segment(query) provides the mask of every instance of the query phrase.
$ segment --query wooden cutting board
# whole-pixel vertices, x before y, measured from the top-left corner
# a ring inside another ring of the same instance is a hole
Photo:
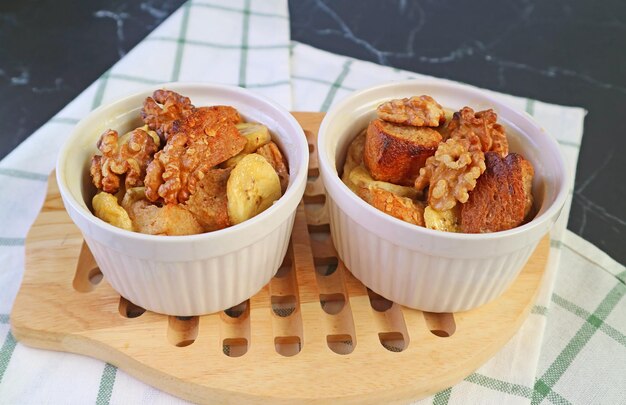
[[[78,353],[106,361],[145,382],[167,392],[198,403],[382,403],[404,403],[427,396],[459,382],[493,356],[518,330],[532,307],[547,261],[549,242],[544,238],[513,285],[498,299],[475,310],[460,313],[434,314],[406,308],[382,298],[362,285],[336,257],[323,204],[325,196],[318,174],[315,148],[311,145],[310,178],[303,201],[299,207],[288,253],[284,264],[269,284],[247,301],[224,312],[205,316],[182,318],[165,316],[143,310],[118,295],[102,276],[81,235],[66,213],[53,174],[50,178],[45,203],[26,240],[26,272],[10,318],[13,334],[22,343],[40,348]],[[293,113],[304,129],[310,144],[314,145],[322,113]]]

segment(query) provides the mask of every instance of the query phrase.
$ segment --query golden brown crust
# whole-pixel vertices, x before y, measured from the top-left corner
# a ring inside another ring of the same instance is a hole
[[[198,184],[195,191],[189,198],[186,203],[182,206],[193,214],[196,219],[203,227],[205,231],[213,231],[225,228],[231,225],[228,215],[226,189],[227,181],[232,169],[212,169],[207,172],[204,177]]]
[[[532,194],[528,186],[531,182],[533,174],[533,168],[522,156],[512,152],[504,158],[500,157],[498,153],[488,151],[485,155],[486,170],[478,180],[476,187],[469,195],[469,199],[461,208],[461,230],[466,233],[480,233],[501,231],[517,227],[524,221],[528,203],[532,204]]]
[[[401,99],[395,99],[382,104],[377,109],[377,113],[379,118],[386,121],[404,125],[408,125],[420,127],[424,126],[437,127],[445,122],[445,113],[442,107],[432,97],[425,95]]]
[[[367,129],[364,150],[364,162],[374,179],[404,185],[412,185],[427,159],[434,154],[441,139],[441,135],[434,129],[425,127],[421,128],[394,124],[377,119],[370,122]]]
[[[156,153],[148,168],[145,182],[146,186],[146,195],[149,200],[154,202],[162,198],[166,204],[184,203],[195,190],[196,185],[211,168],[237,154],[243,149],[247,142],[245,137],[241,136],[233,121],[233,116],[224,109],[209,107],[196,108],[193,113],[180,123],[176,125],[176,133],[169,138],[167,143],[163,150]]]
[[[399,196],[389,191],[376,187],[357,187],[357,194],[368,203],[379,210],[401,220],[420,226],[424,226],[424,204],[406,197]]]
[[[508,142],[506,137],[504,128],[497,121],[497,115],[492,109],[476,112],[472,109],[468,107],[464,107],[459,111],[454,113],[453,117],[445,129],[446,136],[453,138],[468,137],[471,133],[479,137],[481,144],[481,150],[484,152],[491,151],[496,152],[503,157],[508,154]]]
[[[103,155],[96,155],[92,158],[90,170],[93,184],[100,190],[114,194],[120,189],[122,177],[126,188],[144,185],[143,181],[148,163],[156,152],[158,147],[154,140],[148,133],[141,129],[136,129],[120,138],[115,130],[108,130],[102,134],[97,143],[97,147]]]
[[[278,175],[280,181],[281,189],[281,194],[284,194],[287,188],[289,181],[289,175],[287,167],[287,163],[285,159],[277,145],[273,142],[269,142],[269,143],[260,147],[256,151],[256,153],[264,157],[272,166]]]
[[[174,124],[185,118],[193,112],[194,108],[189,98],[169,90],[159,89],[154,92],[152,97],[146,98],[140,114],[143,120],[150,128],[156,132],[162,140],[167,140],[172,134]]]

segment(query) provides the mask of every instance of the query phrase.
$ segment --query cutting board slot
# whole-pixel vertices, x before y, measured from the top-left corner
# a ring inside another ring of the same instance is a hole
[[[228,316],[230,318],[238,318],[247,313],[248,309],[249,301],[247,300],[243,302],[225,310],[224,309],[224,314]]]
[[[328,258],[315,258],[315,269],[318,276],[324,277],[328,277],[333,275],[336,271],[338,267],[338,259],[335,257],[330,257]],[[314,245],[314,243],[311,244]]]
[[[241,357],[247,353],[251,337],[250,322],[250,308],[249,299],[240,304],[222,312],[220,316],[219,330],[223,353],[230,357]]]
[[[353,352],[355,347],[355,342],[352,335],[346,334],[335,334],[331,335],[327,335],[327,344],[330,349],[335,353],[342,355],[347,355]]]
[[[120,297],[119,304],[119,311],[122,316],[126,318],[136,318],[144,314],[146,310],[143,308],[134,304],[123,297]]]
[[[84,293],[92,291],[102,280],[103,276],[93,256],[86,243],[83,241],[76,266],[76,270],[72,285],[75,290]]]
[[[378,334],[380,342],[384,348],[391,352],[401,352],[406,348],[407,344],[403,334],[399,332],[382,332]]]
[[[298,336],[279,336],[274,339],[276,352],[285,357],[290,357],[300,353],[301,349],[301,338]]]
[[[293,314],[296,308],[296,297],[293,295],[284,295],[280,296],[274,295],[271,298],[271,302],[272,310],[274,314],[280,317],[287,317]]]
[[[352,352],[356,344],[356,336],[353,315],[349,300],[345,299],[348,295],[342,268],[330,260],[326,266],[316,266],[315,277],[319,293],[319,302],[325,314],[327,337],[327,345],[334,352],[340,354],[347,354]]]
[[[168,316],[168,321],[167,338],[171,344],[177,347],[185,347],[194,343],[198,335],[198,328],[199,320],[198,316],[184,317]]]
[[[246,354],[248,350],[248,339],[244,338],[227,338],[223,340],[223,352],[226,356],[231,357],[240,357]]]
[[[371,290],[372,289],[367,288],[367,291],[371,306],[375,311],[380,312],[384,312],[388,310],[393,306],[393,302],[385,298]]]
[[[327,314],[332,315],[336,315],[340,313],[343,309],[346,302],[345,295],[340,293],[335,293],[331,294],[320,294],[319,298],[322,308]]]
[[[326,200],[326,197],[323,184],[321,177],[310,177],[305,189],[304,198],[305,203],[312,204],[324,204]]]
[[[283,356],[290,357],[299,353],[302,349],[303,333],[303,329],[299,298],[298,284],[296,272],[292,264],[295,262],[294,257],[293,244],[290,242],[285,260],[279,271],[281,277],[274,277],[269,284],[269,290],[271,307],[273,315],[272,320],[272,330],[274,337],[274,344],[276,352]]]
[[[404,350],[409,344],[409,336],[406,324],[402,310],[398,305],[367,288],[367,293],[372,311],[371,313],[377,329],[380,342],[387,350],[394,352],[399,352]]]
[[[455,333],[456,329],[456,324],[453,313],[442,313],[422,312],[427,325],[431,333],[439,337],[450,337]]]

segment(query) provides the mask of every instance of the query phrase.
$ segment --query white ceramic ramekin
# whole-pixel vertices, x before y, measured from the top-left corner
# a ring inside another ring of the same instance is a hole
[[[155,312],[180,316],[191,316],[221,311],[242,302],[260,290],[273,276],[281,264],[287,249],[297,206],[301,200],[306,183],[309,152],[303,130],[291,114],[271,101],[241,88],[197,83],[170,83],[157,86],[96,109],[79,123],[62,147],[56,166],[57,180],[65,206],[71,218],[80,229],[104,276],[116,291],[135,304]],[[111,128],[123,133],[142,124],[139,113],[145,98],[158,88],[170,89],[190,97],[195,106],[230,105],[236,108],[246,120],[266,124],[288,160],[290,176],[289,185],[284,195],[271,207],[259,215],[242,223],[219,231],[189,236],[159,236],[136,233],[114,227],[94,216],[86,205],[94,193],[90,185],[89,164],[91,156],[97,152],[96,141],[104,130]]]
[[[469,310],[488,302],[503,293],[514,280],[542,237],[547,233],[559,215],[567,195],[568,173],[556,142],[528,114],[517,111],[472,87],[446,82],[424,82],[413,80],[385,84],[354,93],[332,108],[323,119],[318,138],[318,148],[320,171],[327,193],[333,241],[340,257],[355,276],[375,292],[402,305],[430,312],[451,312]],[[456,111],[467,105],[477,111],[491,107],[498,113],[499,121],[505,124],[511,151],[520,153],[533,164],[535,171],[533,190],[538,212],[534,219],[525,225],[507,231],[484,234],[461,234],[436,231],[409,224],[381,212],[369,205],[352,192],[338,177],[338,168],[342,167],[349,142],[360,132],[375,115],[375,108],[386,100],[425,94],[430,95],[442,105]]]

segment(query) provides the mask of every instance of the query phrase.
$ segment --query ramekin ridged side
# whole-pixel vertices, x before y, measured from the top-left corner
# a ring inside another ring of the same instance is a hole
[[[292,213],[275,229],[255,242],[229,253],[197,260],[168,262],[146,259],[113,250],[85,234],[85,239],[105,278],[117,292],[133,303],[153,312],[172,314],[180,316],[192,316],[215,312],[237,305],[256,293],[273,277],[280,265],[287,250],[295,213]]]
[[[463,259],[439,256],[400,246],[363,226],[342,210],[330,199],[328,204],[331,221],[331,231],[334,243],[339,256],[355,277],[375,292],[385,297],[392,297],[395,302],[409,307],[431,312],[456,312],[472,309],[491,301],[503,293],[515,279],[538,243],[533,243],[518,250],[505,254],[483,258]]]

